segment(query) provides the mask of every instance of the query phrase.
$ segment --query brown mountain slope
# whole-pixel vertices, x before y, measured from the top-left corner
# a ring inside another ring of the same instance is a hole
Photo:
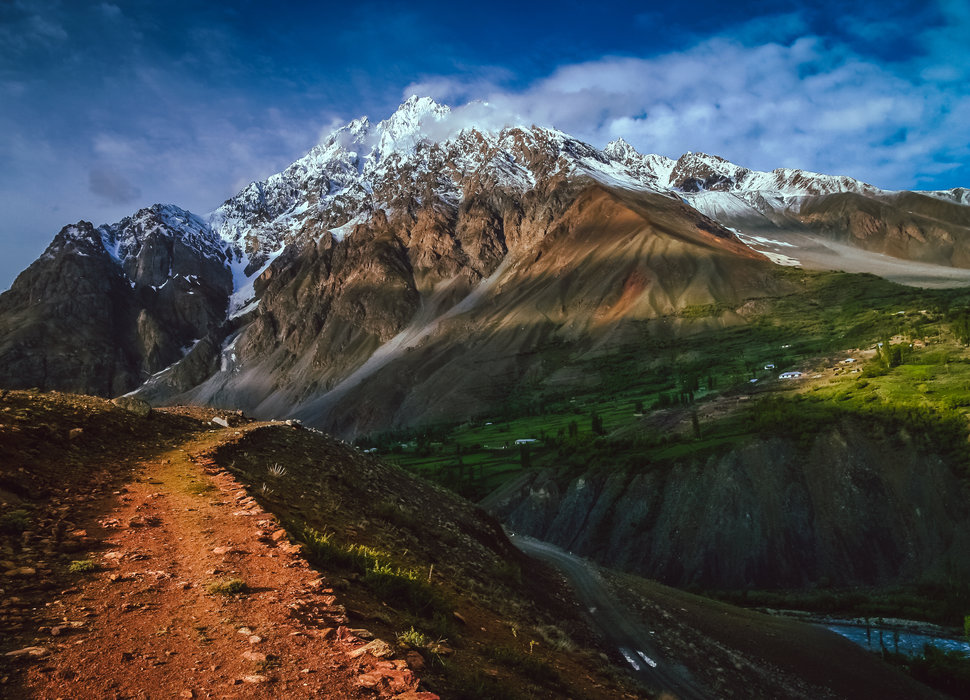
[[[661,195],[613,190],[587,181],[583,187],[562,182],[555,207],[534,205],[524,216],[496,209],[509,203],[480,202],[453,221],[425,209],[412,220],[376,218],[339,243],[328,236],[282,256],[264,277],[259,315],[232,343],[230,361],[198,388],[174,394],[180,369],[151,381],[139,394],[153,401],[188,400],[242,407],[259,415],[289,414],[343,435],[422,422],[467,417],[493,406],[514,385],[549,362],[541,347],[563,342],[580,351],[630,340],[634,322],[657,319],[657,333],[691,332],[689,326],[663,318],[687,306],[737,308],[749,298],[787,292],[767,260],[743,245],[729,232],[675,199]],[[469,257],[467,250],[492,250],[496,241],[509,248],[502,259]],[[448,241],[457,258],[448,258],[442,250]],[[430,255],[437,263],[417,265]]]
[[[908,260],[970,268],[970,214],[967,207],[913,192],[904,192],[878,198],[849,193],[826,195],[806,202],[800,209],[796,218],[812,230],[862,249]]]
[[[676,201],[659,195],[634,194],[593,187],[581,193],[545,236],[509,255],[495,274],[461,304],[433,319],[419,319],[358,372],[321,397],[298,405],[296,415],[346,436],[385,427],[464,418],[489,409],[517,382],[555,370],[553,357],[544,349],[564,344],[580,352],[630,341],[642,328],[641,321],[653,321],[657,333],[689,333],[690,326],[664,317],[689,305],[739,307],[750,297],[778,293],[787,288],[775,277],[768,262],[742,245],[730,234]]]

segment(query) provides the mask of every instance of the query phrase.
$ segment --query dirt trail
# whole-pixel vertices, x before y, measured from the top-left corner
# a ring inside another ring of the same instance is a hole
[[[37,698],[350,698],[397,697],[428,700],[438,696],[417,691],[418,679],[388,647],[364,630],[348,630],[346,614],[328,581],[310,568],[274,517],[262,510],[235,479],[205,456],[217,445],[237,439],[260,424],[197,433],[183,443],[166,446],[150,459],[134,460],[131,482],[112,493],[91,494],[92,514],[73,519],[81,528],[66,535],[85,546],[74,555],[78,561],[92,561],[96,571],[74,573],[75,586],[47,593],[45,601],[28,614],[27,627],[36,626],[36,657],[17,666],[0,693]],[[234,581],[245,584],[242,594],[218,590]]]

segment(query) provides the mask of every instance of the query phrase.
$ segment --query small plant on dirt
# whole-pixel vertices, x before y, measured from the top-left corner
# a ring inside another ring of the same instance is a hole
[[[395,502],[389,500],[385,500],[378,503],[373,507],[372,514],[377,517],[382,519],[391,524],[403,529],[415,529],[420,527],[422,523],[421,519],[416,515]]]
[[[273,493],[273,489],[271,488],[264,482],[261,487],[260,491],[263,496],[268,496]]]
[[[415,649],[421,649],[426,647],[432,642],[426,635],[412,627],[408,631],[399,633],[396,638],[399,645],[403,647],[409,647]]]
[[[357,544],[343,545],[335,541],[332,533],[321,532],[306,526],[301,535],[307,559],[316,566],[325,567],[336,566],[349,569],[361,575],[364,585],[383,598],[387,604],[402,607],[409,611],[428,618],[436,612],[447,612],[447,607],[436,590],[427,581],[427,576],[415,570],[396,566],[391,563],[388,555],[369,547]]]
[[[89,573],[96,571],[100,568],[99,564],[92,560],[88,559],[86,560],[75,560],[71,562],[68,568],[68,571],[73,574]]]
[[[207,584],[206,589],[209,593],[215,595],[232,596],[246,593],[249,589],[247,585],[242,579],[233,578],[219,581],[214,581]]]
[[[508,668],[516,670],[525,674],[534,681],[546,685],[559,685],[564,681],[556,668],[536,655],[532,653],[536,644],[533,640],[528,647],[530,652],[526,653],[512,646],[505,645],[484,647],[483,652],[491,660]]]
[[[276,478],[280,478],[286,474],[286,468],[278,463],[274,463],[274,465],[267,470],[270,476]]]
[[[561,629],[553,625],[542,625],[534,627],[535,631],[541,638],[548,647],[561,651],[574,651],[576,646],[565,632]]]

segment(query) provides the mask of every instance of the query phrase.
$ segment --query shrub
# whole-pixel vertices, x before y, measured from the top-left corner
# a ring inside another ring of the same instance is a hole
[[[25,531],[29,526],[30,522],[30,513],[26,510],[20,509],[12,510],[0,515],[0,533],[14,535],[18,535]]]

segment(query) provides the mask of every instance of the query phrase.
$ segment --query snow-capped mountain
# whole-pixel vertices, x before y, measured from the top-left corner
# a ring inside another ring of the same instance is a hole
[[[328,232],[340,239],[379,209],[389,213],[409,198],[420,204],[431,198],[450,208],[461,205],[469,180],[486,183],[510,196],[521,196],[547,177],[584,175],[610,186],[669,193],[682,198],[707,216],[736,228],[740,220],[776,222],[796,213],[807,199],[843,192],[875,197],[892,194],[849,177],[825,175],[786,167],[767,172],[748,169],[715,156],[690,152],[675,160],[660,155],[640,153],[621,137],[600,150],[554,129],[519,125],[492,131],[471,127],[455,130],[450,124],[450,108],[413,95],[391,116],[375,125],[363,116],[334,131],[325,141],[280,173],[251,184],[206,217],[211,226],[234,249],[248,276],[261,269],[273,253],[290,241]],[[968,196],[957,191],[930,194],[966,205]]]
[[[428,98],[410,97],[392,116],[373,126],[365,116],[337,129],[322,143],[280,173],[250,185],[207,216],[212,229],[251,258],[250,273],[274,250],[301,235],[330,233],[342,238],[350,225],[380,209],[390,212],[401,201],[412,198],[420,204],[431,197],[447,207],[460,205],[469,178],[484,180],[504,191],[519,195],[532,188],[539,179],[556,175],[586,174],[612,184],[646,188],[656,176],[644,170],[639,161],[630,169],[621,160],[558,131],[537,127],[511,127],[494,132],[470,128],[451,133],[447,124],[451,109]]]
[[[389,118],[374,124],[364,117],[346,123],[284,171],[248,186],[204,217],[167,205],[155,205],[112,225],[77,224],[63,228],[43,255],[0,298],[0,385],[63,388],[106,394],[135,390],[153,400],[183,399],[239,406],[265,415],[296,414],[346,432],[419,420],[431,409],[467,414],[472,386],[488,386],[483,367],[517,378],[529,364],[514,358],[544,342],[601,343],[633,321],[672,315],[685,305],[732,306],[751,294],[772,293],[771,262],[801,263],[788,235],[815,236],[903,258],[970,267],[967,190],[922,194],[886,192],[856,180],[789,169],[756,172],[712,155],[689,153],[676,159],[640,153],[622,138],[598,149],[555,129],[513,124],[497,129],[471,127],[428,98],[411,97]],[[385,402],[385,387],[414,381]],[[76,318],[101,319],[79,330]],[[443,361],[460,346],[462,360]]]

